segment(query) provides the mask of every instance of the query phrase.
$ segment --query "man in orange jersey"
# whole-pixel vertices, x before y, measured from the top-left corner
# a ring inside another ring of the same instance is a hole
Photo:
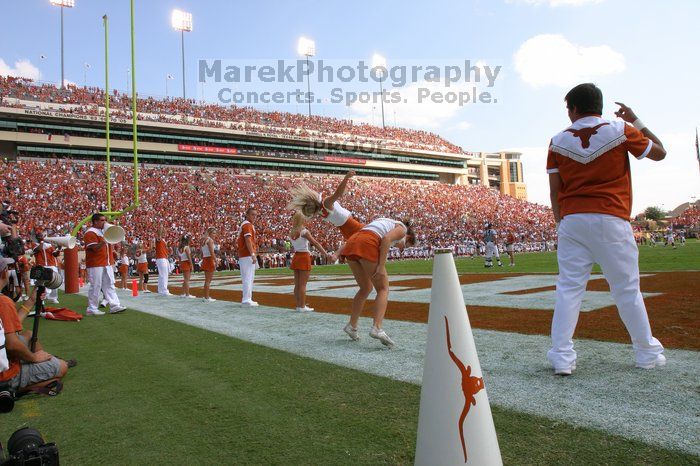
[[[603,103],[602,92],[592,83],[577,85],[564,97],[572,125],[552,138],[549,148],[547,165],[553,214],[558,225],[558,252],[559,275],[556,287],[556,301],[552,324],[552,346],[547,355],[557,375],[570,375],[577,365],[572,337],[577,323],[581,303],[593,264],[599,264],[608,282],[620,316],[631,337],[637,367],[647,369],[665,364],[664,348],[652,334],[639,283],[638,250],[630,223],[632,194],[629,153],[637,159],[663,160],[666,153],[659,139],[641,122],[630,108],[621,103],[615,114],[622,120],[605,120],[601,118]]]
[[[51,269],[56,273],[59,273],[58,264],[58,256],[60,255],[61,247],[55,247],[48,243],[44,242],[46,235],[45,231],[37,229],[35,234],[38,244],[32,251],[35,259],[35,265]],[[58,304],[58,289],[47,290],[47,300],[54,304]]]
[[[159,295],[166,296],[170,295],[168,288],[168,277],[170,269],[168,258],[167,244],[163,238],[164,234],[164,229],[162,225],[158,227],[155,244],[156,252],[155,256],[156,258],[156,265],[158,273],[158,289],[157,291]]]
[[[256,245],[256,236],[255,229],[253,225],[257,215],[257,211],[253,208],[248,208],[245,215],[246,220],[241,224],[237,240],[237,246],[239,258],[239,264],[241,272],[242,286],[242,306],[258,306],[258,303],[252,300],[252,293],[255,271],[258,265],[256,254],[257,250]]]
[[[106,242],[103,236],[103,231],[106,220],[104,215],[97,213],[92,215],[92,227],[88,229],[84,236],[87,272],[90,284],[88,295],[88,305],[86,314],[96,316],[105,314],[98,309],[100,290],[108,304],[110,314],[122,313],[126,308],[121,305],[115,289],[114,267],[114,256],[112,246]]]

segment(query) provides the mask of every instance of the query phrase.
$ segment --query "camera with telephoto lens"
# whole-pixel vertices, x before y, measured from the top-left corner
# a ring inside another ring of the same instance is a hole
[[[7,201],[3,201],[0,207],[0,221],[8,225],[14,225],[18,223],[19,219],[19,211],[13,210],[11,205]]]
[[[15,431],[7,442],[8,457],[4,457],[1,446],[0,447],[0,466],[19,466],[23,465],[30,466],[36,465],[47,466],[59,465],[59,456],[58,447],[53,443],[45,443],[39,431],[27,427]]]
[[[60,274],[52,269],[40,266],[33,266],[30,271],[30,279],[34,280],[36,285],[45,287],[49,289],[57,289],[63,284],[63,280]]]

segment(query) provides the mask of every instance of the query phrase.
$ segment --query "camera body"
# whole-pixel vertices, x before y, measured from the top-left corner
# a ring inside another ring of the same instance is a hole
[[[8,225],[14,225],[18,223],[19,219],[19,211],[13,210],[11,205],[4,200],[0,206],[0,221]]]
[[[62,285],[63,281],[61,275],[52,269],[40,266],[33,266],[30,271],[30,279],[34,280],[36,285],[45,287],[49,289],[57,289]]]
[[[59,456],[58,447],[53,443],[45,443],[40,433],[36,430],[27,427],[14,432],[8,441],[8,457],[5,459],[0,446],[0,466],[40,465],[45,466],[50,466],[59,465]]]

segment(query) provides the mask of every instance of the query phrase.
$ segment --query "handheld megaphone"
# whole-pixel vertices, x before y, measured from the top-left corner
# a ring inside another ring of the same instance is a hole
[[[125,231],[122,227],[108,223],[105,223],[103,229],[103,236],[106,242],[110,244],[115,244],[123,242],[125,239]]]
[[[65,236],[49,237],[44,238],[44,242],[49,242],[56,245],[70,249],[74,248],[76,244],[76,238],[70,235]]]

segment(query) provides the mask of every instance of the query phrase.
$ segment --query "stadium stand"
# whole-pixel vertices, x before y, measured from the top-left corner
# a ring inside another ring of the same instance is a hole
[[[324,193],[331,193],[340,180],[336,177],[308,175],[302,178],[283,173],[260,173],[208,168],[189,169],[170,166],[145,166],[140,170],[141,188],[141,207],[118,220],[126,229],[128,242],[150,239],[159,221],[165,221],[168,244],[175,245],[181,234],[191,233],[198,242],[206,226],[214,226],[220,230],[221,252],[234,253],[237,228],[247,207],[255,206],[260,212],[257,228],[263,250],[279,250],[289,233],[291,213],[284,210],[289,197],[286,189],[302,179]],[[556,237],[550,208],[513,198],[483,186],[460,186],[434,182],[358,177],[352,183],[342,202],[362,221],[369,221],[377,215],[415,218],[420,243],[433,247],[458,245],[480,240],[485,220],[492,221],[500,231],[512,230],[523,243],[538,244]],[[20,231],[28,232],[36,225],[57,232],[66,232],[72,224],[105,204],[105,164],[78,162],[67,159],[10,162],[2,165],[4,185],[0,187],[0,198],[22,209]],[[127,207],[132,195],[132,168],[126,165],[113,166],[113,206]],[[315,236],[331,249],[336,248],[341,237],[315,220],[309,224]]]

